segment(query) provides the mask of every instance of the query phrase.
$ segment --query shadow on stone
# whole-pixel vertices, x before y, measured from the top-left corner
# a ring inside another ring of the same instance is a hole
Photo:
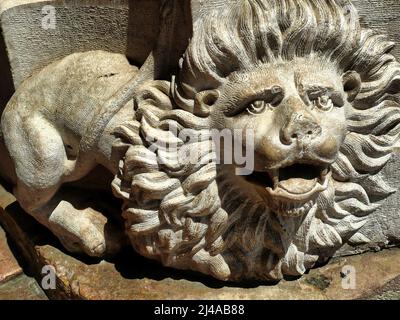
[[[157,262],[143,257],[138,254],[131,247],[125,247],[120,254],[112,259],[108,260],[109,262],[114,264],[117,271],[126,279],[150,279],[158,281],[164,280],[169,278],[175,280],[184,280],[192,282],[197,282],[201,283],[207,287],[215,289],[218,289],[226,287],[245,288],[255,288],[262,286],[275,285],[276,282],[245,281],[240,283],[228,282],[220,281],[193,271],[178,270],[163,266]]]
[[[12,76],[11,69],[8,58],[4,39],[2,33],[0,29],[0,73],[1,71],[0,80],[0,115],[1,115],[7,103],[15,91]]]
[[[160,1],[156,0],[140,0],[133,3],[129,1],[128,32],[128,40],[126,46],[127,50],[126,54],[130,62],[134,65],[141,66],[154,48],[157,38],[160,26],[160,20],[158,16],[160,11]]]

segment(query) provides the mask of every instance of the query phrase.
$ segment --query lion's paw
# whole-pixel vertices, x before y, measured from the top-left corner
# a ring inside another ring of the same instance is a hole
[[[101,213],[91,208],[80,210],[76,209],[69,202],[62,201],[59,205],[53,212],[50,219],[52,232],[58,237],[64,247],[69,251],[75,253],[83,253],[93,257],[101,257],[107,254],[112,254],[118,252],[120,248],[120,240],[105,236],[108,229],[108,219]]]

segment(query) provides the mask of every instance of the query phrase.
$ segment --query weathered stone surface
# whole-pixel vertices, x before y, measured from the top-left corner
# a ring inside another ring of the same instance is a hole
[[[387,34],[392,41],[399,43],[399,26],[398,21],[400,9],[400,2],[397,0],[352,0],[352,2],[356,7],[359,13],[362,25],[367,28],[370,28],[384,34]],[[214,0],[200,1],[194,0],[192,6],[192,14],[194,21],[208,14],[210,10],[214,10],[219,7],[224,7],[226,4],[226,0]],[[394,55],[398,58],[400,58],[400,46],[397,46],[394,50]],[[342,0],[342,2],[346,2],[348,0]]]
[[[400,44],[399,25],[398,21],[400,12],[400,2],[396,0],[354,0],[352,1],[357,8],[361,19],[361,23],[366,27],[388,35],[388,38],[398,44],[394,49],[393,53],[395,57],[400,58]]]
[[[57,277],[57,290],[46,290],[47,295],[55,299],[156,299],[235,299],[239,300],[262,299],[316,299],[320,300],[331,299],[351,299],[378,298],[384,295],[397,296],[399,289],[393,285],[397,281],[400,270],[400,249],[385,250],[378,253],[370,253],[333,260],[325,266],[312,270],[299,280],[283,280],[275,285],[266,285],[258,283],[245,283],[241,285],[219,282],[191,272],[182,272],[163,267],[156,263],[142,257],[135,253],[129,248],[124,249],[118,256],[104,260],[89,259],[73,256],[65,252],[51,234],[20,209],[17,204],[13,203],[0,212],[0,220],[7,228],[23,254],[30,262],[39,284],[42,278],[41,270],[43,266],[50,265],[55,268]],[[343,289],[342,285],[344,265],[354,267],[356,280],[354,289]],[[0,199],[13,197],[0,187]],[[19,297],[26,291],[8,293],[8,297]],[[0,299],[2,293],[0,286]],[[7,288],[12,285],[7,283]]]
[[[13,278],[22,273],[22,270],[10,249],[8,244],[7,237],[4,231],[0,225],[0,283],[2,283],[12,278]]]
[[[137,59],[124,52],[139,68],[133,68],[122,55],[96,51],[72,54],[44,68],[25,82],[11,100],[2,117],[2,133],[17,174],[12,178],[19,202],[23,208],[54,233],[70,252],[84,252],[97,258],[108,252],[105,213],[83,205],[86,199],[78,194],[58,192],[59,185],[79,180],[97,165],[105,166],[114,176],[112,187],[115,195],[124,201],[122,217],[132,245],[141,254],[178,269],[191,269],[225,280],[265,279],[276,280],[288,275],[301,275],[308,269],[334,255],[346,255],[367,250],[390,247],[399,243],[397,204],[397,195],[390,197],[377,212],[378,204],[396,191],[390,186],[398,186],[396,158],[383,170],[399,137],[400,125],[398,115],[398,75],[400,66],[389,53],[392,43],[365,30],[359,23],[358,15],[347,0],[337,0],[332,4],[321,3],[318,9],[308,0],[285,4],[279,1],[217,2],[191,2],[195,21],[197,11],[201,11],[183,59],[178,63],[180,45],[176,50],[175,30],[186,30],[181,40],[189,40],[191,22],[176,28],[188,15],[179,1],[153,2],[154,15],[162,18],[153,42],[143,35],[155,25],[133,28],[128,41],[142,48],[142,39],[157,49],[134,53],[144,55]],[[239,167],[216,163],[213,149],[204,150],[205,139],[197,145],[178,136],[187,129],[200,133],[199,128],[222,130],[252,129],[256,139],[252,176],[244,178],[232,173]],[[9,54],[16,85],[42,62],[46,63],[58,58],[45,50],[24,58],[25,50],[17,46],[26,43],[27,25],[38,23],[41,14],[39,4],[35,3],[4,9],[2,22],[7,46],[16,50]],[[200,157],[213,159],[203,166],[202,158],[183,166],[175,153],[189,150],[197,154],[201,146]],[[155,137],[167,143],[179,141],[177,148],[155,151],[150,142]],[[70,29],[71,11],[56,31],[77,37]],[[29,9],[31,4],[34,10],[26,14],[35,20],[13,20],[22,9]],[[138,2],[128,11],[135,18],[143,15]],[[58,15],[68,8],[90,10],[90,6],[57,6]],[[167,124],[178,129],[172,137],[164,131]],[[326,287],[328,282],[325,276],[311,283]],[[96,45],[103,40],[88,39]],[[82,50],[78,43],[71,50]],[[12,220],[5,219],[5,224],[13,225]],[[68,55],[71,48],[62,48]],[[214,37],[214,30],[222,33]]]
[[[2,74],[0,78],[0,114],[8,102],[14,92],[14,86],[12,78],[11,69],[5,46],[2,30],[0,28],[0,69]]]
[[[389,53],[392,43],[365,30],[354,7],[346,0],[336,0],[331,4],[321,3],[318,8],[309,0],[285,4],[281,2],[240,2],[232,0],[225,6],[206,4],[196,23],[191,40],[179,64],[174,34],[178,22],[186,13],[179,1],[152,2],[158,9],[160,32],[154,35],[153,52],[148,51],[134,68],[124,55],[101,51],[91,51],[71,54],[45,67],[29,78],[19,87],[2,115],[1,128],[6,146],[15,166],[14,190],[22,207],[51,231],[70,252],[81,252],[93,257],[102,257],[120,241],[107,241],[107,213],[86,205],[82,195],[58,187],[73,181],[78,181],[100,164],[115,175],[111,186],[115,196],[123,200],[122,215],[126,232],[136,252],[178,269],[189,269],[207,274],[221,280],[275,280],[303,274],[317,263],[328,260],[345,243],[359,251],[376,247],[389,247],[398,240],[392,213],[380,212],[376,219],[369,215],[376,210],[379,202],[395,192],[381,175],[399,137],[400,121],[394,111],[400,104],[391,95],[398,94],[397,77],[400,66]],[[212,148],[209,137],[199,134],[203,129],[216,131],[252,130],[255,138],[251,156],[251,176],[241,176],[238,164],[228,162],[217,163],[219,150]],[[7,47],[16,49],[21,42],[10,26],[27,30],[25,20],[7,20],[14,11],[29,8],[28,4],[3,10],[2,21]],[[52,30],[71,36],[69,19],[60,19]],[[69,8],[87,10],[87,3],[56,7],[57,15]],[[134,17],[143,16],[141,0],[128,11]],[[168,148],[156,151],[151,141],[158,137]],[[39,4],[35,2],[29,15],[37,24]],[[197,135],[196,142],[181,138],[189,129]],[[164,69],[158,66],[170,61],[178,68]],[[19,59],[26,52],[25,48],[12,53]],[[190,23],[181,28],[189,35]],[[340,256],[353,252],[344,248]],[[221,31],[220,37],[212,35],[215,30]],[[140,40],[127,39],[140,46]],[[184,151],[190,151],[190,157],[184,157]],[[140,33],[133,27],[133,36]],[[165,133],[167,123],[171,132]]]
[[[380,249],[378,248],[386,248],[400,245],[400,216],[399,212],[400,196],[400,192],[398,191],[385,200],[381,202],[381,207],[371,214],[371,218],[359,232],[371,240],[370,243],[364,245],[354,246],[344,245],[336,254],[336,256],[343,256],[350,255],[367,251],[375,251]],[[396,147],[396,151],[392,158],[383,171],[384,176],[389,185],[396,188],[400,188],[400,152]]]
[[[25,275],[21,275],[7,282],[0,285],[0,300],[47,300],[48,298],[41,289],[34,278],[29,277]]]
[[[63,1],[53,0],[44,1],[30,0],[9,1],[3,0],[0,4],[1,25],[7,47],[14,83],[16,87],[26,78],[50,63],[69,54],[93,50],[101,50],[125,54],[133,64],[141,66],[157,44],[158,36],[162,30],[160,12],[162,0],[137,0],[133,1],[123,0],[67,0]],[[191,25],[188,2],[179,2],[172,17],[174,26],[174,45],[169,48],[171,60],[176,60],[182,53],[182,46],[187,42],[187,34],[191,32]],[[42,22],[46,17],[46,10],[42,11],[47,4],[55,8],[56,29],[42,29]],[[157,66],[161,69],[169,66],[170,62],[164,61]]]
[[[383,286],[400,273],[400,267],[393,261],[400,259],[400,250],[386,251],[376,254],[371,253],[361,256],[356,256],[339,261],[335,261],[325,267],[312,271],[300,280],[290,281],[283,281],[275,286],[255,285],[249,287],[231,286],[221,283],[207,281],[203,278],[169,270],[161,271],[159,266],[144,262],[143,258],[137,257],[136,262],[127,264],[129,251],[123,261],[123,265],[106,262],[88,266],[71,257],[68,257],[54,247],[46,246],[39,249],[38,253],[47,264],[53,264],[56,268],[59,279],[70,297],[89,299],[239,299],[267,299],[294,299],[298,300],[327,299],[356,299],[364,296]],[[351,265],[355,267],[357,274],[356,290],[346,290],[342,288],[342,281],[341,272],[344,265]],[[132,279],[126,279],[118,268],[129,269],[128,274]]]
[[[8,27],[9,51],[15,81],[17,85],[34,71],[57,59],[74,52],[99,49],[108,50],[113,52],[124,53],[136,63],[141,64],[152,49],[155,43],[159,26],[158,12],[160,7],[161,0],[134,0],[130,5],[128,0],[117,0],[109,1],[105,0],[87,1],[66,0],[62,1],[52,0],[0,0],[0,15],[3,15],[4,24],[13,24]],[[364,26],[389,34],[391,40],[398,42],[398,32],[397,13],[400,5],[397,0],[353,0],[359,12]],[[40,23],[43,16],[41,9],[46,5],[52,5],[59,9],[57,17],[58,22],[63,29],[56,32],[40,29]],[[210,0],[204,1],[192,0],[191,13],[193,20],[208,14],[208,10],[225,6],[225,0]],[[8,97],[10,85],[7,81],[7,85],[0,88]],[[400,46],[394,50],[395,57],[400,57]],[[5,66],[2,70],[9,72],[10,66]],[[8,76],[3,75],[0,81],[6,81]],[[30,50],[26,50],[26,44],[30,45]],[[2,62],[6,63],[6,56],[3,57]]]
[[[400,276],[399,276],[382,287],[377,290],[374,291],[374,293],[367,297],[364,297],[364,299],[375,300],[400,300]]]
[[[8,48],[12,48],[9,52],[14,82],[17,86],[28,76],[51,62],[74,52],[102,49],[112,52],[126,53],[133,59],[142,63],[153,48],[158,31],[158,21],[159,0],[138,1],[134,7],[130,8],[128,0],[107,1],[99,0],[97,1],[5,1],[1,11],[1,24]],[[46,5],[51,5],[55,7],[56,29],[42,29],[42,20],[45,16],[41,9]],[[130,44],[128,45],[129,28],[135,29],[140,28],[142,32],[138,37],[130,39]],[[137,11],[136,20],[130,18],[130,13]]]
[[[8,242],[8,238],[5,232],[0,225],[0,283],[6,282],[8,280],[21,274],[22,270],[17,261],[13,253],[10,249]],[[0,191],[0,207],[4,208],[15,201],[15,198],[9,193],[5,192],[5,191],[1,186]]]

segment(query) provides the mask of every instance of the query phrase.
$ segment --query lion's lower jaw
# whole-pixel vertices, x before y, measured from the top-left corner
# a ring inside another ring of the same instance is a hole
[[[295,218],[303,216],[312,208],[316,201],[316,199],[310,199],[310,200],[303,203],[285,201],[273,200],[271,202],[271,210],[275,212],[277,214],[286,217],[290,218],[291,217]]]

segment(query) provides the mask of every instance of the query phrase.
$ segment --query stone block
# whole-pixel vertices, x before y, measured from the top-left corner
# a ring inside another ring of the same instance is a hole
[[[2,284],[0,282],[0,300],[48,300],[47,296],[44,293],[39,286],[34,278],[29,277],[25,275],[21,275],[7,282]]]
[[[64,1],[39,1],[23,0],[21,1],[3,1],[0,7],[2,29],[8,50],[8,54],[15,86],[19,85],[26,77],[50,63],[72,53],[93,50],[102,50],[126,54],[135,64],[141,65],[150,53],[155,44],[159,30],[159,0],[141,0],[130,2],[126,0]],[[46,16],[46,10],[42,11],[47,4],[55,8],[55,28],[43,29],[42,24]]]
[[[21,274],[22,270],[9,247],[8,240],[6,235],[4,231],[0,225],[0,283],[3,283]]]

